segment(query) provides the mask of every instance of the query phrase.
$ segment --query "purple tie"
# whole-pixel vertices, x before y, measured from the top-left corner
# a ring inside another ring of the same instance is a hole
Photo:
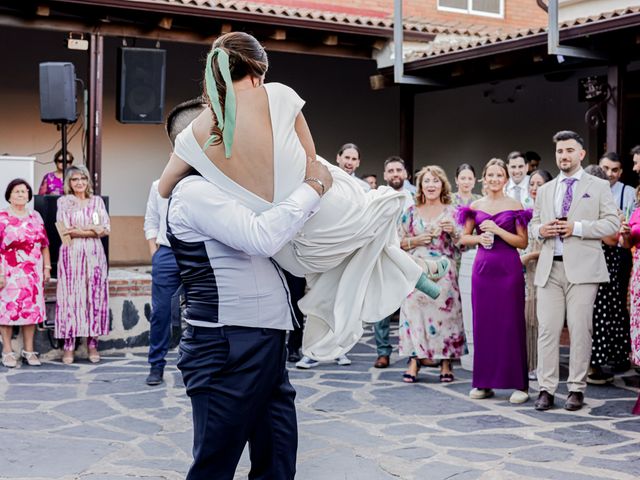
[[[577,179],[575,178],[565,178],[562,182],[566,184],[566,190],[563,199],[562,204],[561,217],[567,217],[572,202],[573,196],[573,186]]]

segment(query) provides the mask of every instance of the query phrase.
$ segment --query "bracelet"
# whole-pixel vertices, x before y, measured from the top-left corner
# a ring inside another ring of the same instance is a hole
[[[51,265],[46,265],[45,264],[44,269],[48,269],[50,270],[52,269]]]
[[[409,238],[407,238],[408,245],[408,249],[411,249],[411,239]]]
[[[314,182],[318,184],[321,188],[321,196],[324,195],[325,191],[325,187],[323,183],[320,179],[312,177],[308,177],[306,178],[302,181],[306,183],[310,182]]]

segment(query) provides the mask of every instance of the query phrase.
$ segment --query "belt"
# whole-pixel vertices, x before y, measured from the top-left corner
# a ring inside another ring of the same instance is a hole
[[[553,261],[563,262],[563,257],[562,255],[558,255],[553,257]]]

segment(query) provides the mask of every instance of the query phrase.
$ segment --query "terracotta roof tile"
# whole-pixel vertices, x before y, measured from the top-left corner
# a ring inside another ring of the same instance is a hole
[[[199,9],[215,9],[250,13],[278,17],[295,18],[371,27],[386,29],[393,29],[393,19],[386,13],[381,11],[380,16],[360,15],[338,11],[331,11],[329,4],[325,10],[287,6],[283,0],[283,4],[263,3],[258,1],[184,0],[127,0],[133,3],[150,3],[179,5]],[[484,36],[495,33],[495,27],[488,27],[480,25],[466,24],[459,22],[445,22],[441,24],[432,24],[414,17],[405,19],[404,30],[414,32],[432,34],[442,33],[475,36]]]
[[[463,50],[472,49],[486,45],[510,41],[530,36],[546,33],[548,28],[546,27],[522,29],[510,32],[497,32],[492,35],[471,37],[471,36],[464,37],[438,36],[433,41],[426,44],[418,51],[414,51],[410,57],[404,60],[412,61],[430,57],[434,57],[449,54]],[[636,7],[630,7],[602,13],[587,17],[583,17],[560,23],[560,29],[568,29],[572,27],[609,20],[627,15],[640,14],[640,6]]]

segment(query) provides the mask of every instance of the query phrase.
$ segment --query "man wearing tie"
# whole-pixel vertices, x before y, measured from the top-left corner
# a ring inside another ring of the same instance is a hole
[[[539,326],[538,337],[538,360],[537,375],[541,391],[534,407],[539,411],[552,408],[559,379],[559,342],[566,314],[571,343],[568,382],[569,393],[564,408],[568,410],[579,410],[583,405],[591,351],[593,306],[599,283],[610,281],[600,240],[616,233],[621,225],[608,182],[584,173],[580,163],[586,155],[583,139],[573,131],[560,131],[554,137],[556,162],[560,170],[558,177],[542,186],[538,191],[533,217],[530,226],[532,234],[543,241],[535,277]]]
[[[533,206],[528,193],[529,177],[527,174],[527,168],[525,159],[523,154],[518,151],[514,151],[509,154],[507,158],[507,166],[510,178],[505,188],[505,194],[510,197],[518,201],[527,209]]]

